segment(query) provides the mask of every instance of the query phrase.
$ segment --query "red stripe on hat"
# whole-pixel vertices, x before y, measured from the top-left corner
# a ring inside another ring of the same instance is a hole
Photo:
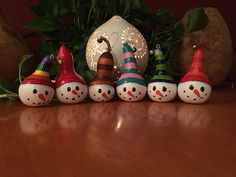
[[[50,78],[38,75],[31,75],[25,79],[22,83],[23,84],[35,84],[44,85],[54,88],[54,84],[51,82]]]
[[[197,49],[195,49],[195,50],[192,63],[190,68],[188,72],[184,75],[180,82],[182,83],[183,82],[194,81],[198,81],[206,83],[210,85],[210,83],[204,70],[204,66],[203,59],[204,61],[203,48],[201,47]]]

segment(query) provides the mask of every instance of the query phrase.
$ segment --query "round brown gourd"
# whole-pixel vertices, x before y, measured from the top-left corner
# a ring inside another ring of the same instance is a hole
[[[188,11],[183,18],[183,22],[185,27],[185,31],[186,31],[180,51],[180,55],[179,57],[180,61],[181,69],[184,73],[188,70],[190,66],[192,61],[193,51],[191,46],[194,44],[202,44],[205,46],[204,55],[204,62],[205,70],[212,85],[215,86],[219,86],[223,82],[224,82],[226,78],[230,71],[232,63],[232,55],[233,53],[231,36],[228,27],[225,22],[219,11],[215,8],[210,7],[206,7],[204,10],[209,20],[209,23],[205,29],[191,33],[187,33],[187,17]]]

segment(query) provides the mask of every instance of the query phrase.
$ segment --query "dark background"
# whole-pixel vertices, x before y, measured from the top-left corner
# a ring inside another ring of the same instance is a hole
[[[153,12],[160,8],[167,8],[172,10],[175,16],[182,17],[185,13],[187,11],[193,8],[201,6],[204,7],[210,6],[211,7],[216,7],[221,13],[229,27],[231,33],[234,49],[235,52],[236,33],[236,22],[234,13],[235,11],[235,1],[231,0],[220,1],[208,0],[174,0],[176,1],[170,0],[145,0],[146,4],[147,4]],[[21,35],[25,35],[26,31],[22,26],[31,20],[34,16],[28,8],[30,6],[36,4],[38,0],[0,0],[0,6],[4,14],[5,18],[10,26]],[[236,61],[234,60],[232,68],[229,78],[235,80],[236,80],[236,70],[233,69],[236,67]],[[34,51],[37,45],[31,45]],[[235,53],[234,51],[234,58],[236,57]]]

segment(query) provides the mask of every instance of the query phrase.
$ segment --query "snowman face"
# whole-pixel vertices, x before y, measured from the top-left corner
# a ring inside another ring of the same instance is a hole
[[[211,86],[205,83],[197,81],[187,81],[189,82],[180,83],[178,87],[178,94],[181,100],[187,103],[190,103],[197,104],[206,102],[209,97],[210,97],[211,93]]]
[[[126,83],[121,85],[116,88],[117,94],[119,97],[120,98],[125,101],[138,101],[144,98],[146,94],[146,90],[147,90],[145,86],[139,84],[133,83]]]
[[[149,83],[148,88],[148,94],[151,100],[158,102],[168,102],[172,100],[176,97],[177,91],[177,85],[172,83],[160,82],[152,82],[154,83]]]
[[[25,105],[30,106],[42,106],[47,104],[50,103],[54,95],[54,89],[48,86],[36,84],[21,84],[18,91],[19,92],[19,96],[21,100]]]
[[[114,96],[115,89],[112,86],[104,84],[102,85],[93,85],[89,87],[89,95],[92,100],[98,102],[103,102],[110,101]]]
[[[88,89],[86,85],[76,82],[69,82],[71,83],[67,83],[61,86],[56,89],[56,94],[59,101],[63,103],[67,103],[70,104],[82,102],[86,97],[87,95]]]

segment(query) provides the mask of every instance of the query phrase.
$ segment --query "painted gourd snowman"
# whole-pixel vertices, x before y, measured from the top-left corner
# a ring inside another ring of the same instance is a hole
[[[205,73],[204,68],[204,62],[203,64],[204,57],[203,48],[204,47],[195,45],[193,46],[194,52],[193,60],[189,70],[183,77],[180,82],[178,86],[178,94],[181,100],[187,103],[199,104],[207,101],[211,94],[212,90],[210,83]]]
[[[54,58],[52,54],[51,56],[45,56],[42,61],[38,66],[34,73],[23,80],[23,81],[19,87],[19,91],[18,89],[20,99],[25,105],[30,106],[36,107],[37,106],[43,106],[51,102],[53,98],[55,92],[54,89],[54,85],[51,81],[50,77],[49,76],[49,72],[54,62]]]
[[[119,98],[125,101],[139,101],[143,99],[145,97],[147,89],[146,86],[146,82],[141,75],[137,65],[134,53],[136,50],[136,48],[130,46],[126,43],[124,44],[123,45],[123,55],[125,66],[125,70],[123,74],[120,77],[117,82],[117,86],[116,88],[117,94]]]
[[[74,65],[74,61],[73,56],[69,49],[68,49],[63,43],[59,49],[58,56],[58,62],[60,66],[60,74],[56,80],[56,92],[57,98],[60,102],[64,103],[73,104],[81,102],[86,98],[88,90],[88,88],[84,79],[79,75],[75,72]]]
[[[171,101],[176,97],[177,93],[177,86],[174,81],[173,79],[168,73],[167,67],[166,60],[162,52],[159,48],[159,45],[154,51],[150,51],[150,52],[155,54],[156,66],[156,73],[148,85],[148,94],[151,100],[158,102],[167,102]]]
[[[106,42],[108,47],[106,52],[105,52],[99,57],[97,67],[97,73],[95,79],[90,83],[89,90],[89,95],[92,100],[98,102],[106,102],[111,100],[114,96],[115,91],[114,86],[114,84],[112,80],[112,73],[114,65],[114,60],[112,54],[110,53],[111,49],[111,47],[109,42],[106,38],[102,37],[100,37],[97,41],[97,42],[102,43],[103,41]]]

